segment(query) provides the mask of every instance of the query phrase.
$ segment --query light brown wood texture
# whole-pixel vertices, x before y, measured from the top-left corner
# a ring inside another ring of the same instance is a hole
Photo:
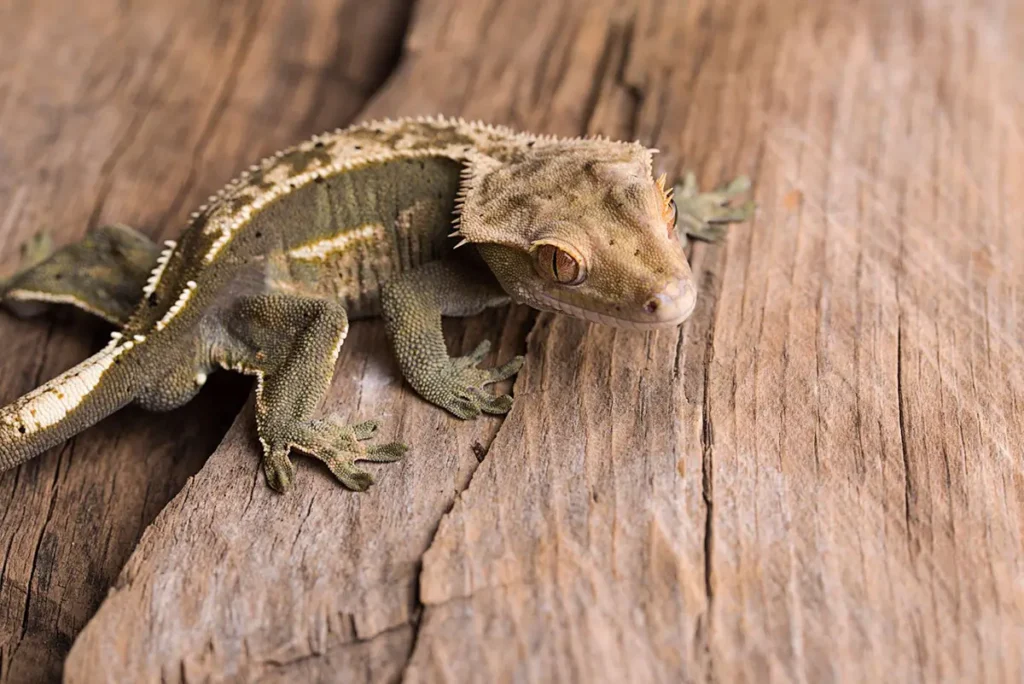
[[[671,175],[694,167],[707,184],[744,172],[754,176],[758,214],[717,245],[696,244],[691,251],[702,294],[695,316],[676,332],[626,333],[514,307],[448,326],[455,351],[493,338],[498,362],[525,348],[529,361],[515,384],[516,406],[507,418],[462,423],[423,403],[402,383],[377,322],[354,325],[323,412],[348,420],[380,415],[385,435],[414,445],[405,462],[373,468],[379,483],[364,495],[340,490],[324,470],[301,457],[295,492],[277,496],[262,483],[248,406],[211,457],[146,530],[110,594],[74,644],[64,670],[67,681],[856,681],[1022,681],[1024,670],[1024,141],[1024,7],[1000,0],[882,2],[593,0],[418,0],[396,70],[360,117],[445,112],[558,134],[599,133],[641,140],[662,149],[658,164]],[[340,48],[343,21],[320,23],[302,44],[273,45],[288,12],[239,35],[241,6],[221,18],[227,38],[202,52],[163,50],[164,69],[213,79],[225,49],[237,65],[228,97],[189,86],[190,111],[240,103],[221,145],[126,145],[136,173],[192,173],[190,185],[206,195],[243,165],[244,127],[268,118],[274,144],[324,128],[322,97],[337,97],[330,84],[284,79],[302,94],[290,99],[265,95],[288,50],[319,64]],[[38,539],[51,490],[110,493],[115,459],[146,466],[185,451],[170,438],[172,415],[151,429],[139,413],[75,441],[97,451],[88,458],[48,457],[20,472],[43,481],[35,494],[13,489],[8,512],[31,517]],[[103,196],[102,218],[168,217],[169,228],[188,212],[183,198],[155,208],[146,175],[128,177],[104,192],[93,170],[93,187],[71,183],[36,207],[65,212]],[[44,153],[54,144],[40,134],[4,143],[19,164],[46,164],[53,174],[74,168]],[[4,319],[1,331],[31,359],[45,331]],[[69,567],[96,552],[63,536],[52,541]],[[63,351],[45,357],[47,372],[68,365],[86,350],[60,337]],[[41,106],[82,97],[38,88],[25,90]],[[0,69],[28,69],[35,61],[3,50]],[[37,220],[17,214],[2,223],[24,236]],[[102,524],[134,541],[138,512],[128,533],[119,517]],[[0,91],[2,118],[25,109]],[[250,34],[248,53],[224,47]],[[89,526],[98,514],[84,506],[74,510]],[[109,116],[131,119],[130,98]],[[205,39],[175,31],[172,45]],[[79,138],[110,154],[109,144],[84,134]],[[276,119],[285,108],[294,119],[282,132]],[[267,103],[261,120],[250,96]]]
[[[112,0],[6,0],[0,10],[0,273],[16,268],[18,245],[38,230],[50,231],[58,245],[73,241],[100,223],[118,221],[134,224],[156,240],[176,236],[190,210],[240,168],[315,129],[332,127],[350,120],[388,74],[398,56],[408,15],[408,2],[321,1],[303,6],[288,2],[119,2]],[[244,402],[249,382],[223,377],[191,405],[165,416],[129,409],[0,480],[0,682],[55,681],[71,643],[104,598],[145,528],[213,451]],[[0,402],[6,403],[77,362],[105,343],[105,326],[62,312],[29,322],[0,315]]]

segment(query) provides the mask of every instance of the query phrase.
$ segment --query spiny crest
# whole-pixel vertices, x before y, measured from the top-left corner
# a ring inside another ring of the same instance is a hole
[[[143,296],[148,297],[155,293],[164,272],[172,254],[177,245],[172,239],[165,242],[165,248],[158,257],[156,261],[156,266],[149,277],[143,290]]]
[[[673,223],[675,210],[672,203],[674,198],[674,187],[670,187],[666,188],[667,178],[667,173],[662,173],[656,180],[656,184],[660,191],[663,198],[662,209],[662,217],[666,223]]]
[[[472,241],[469,236],[462,233],[464,212],[466,204],[480,179],[490,171],[500,166],[500,162],[480,154],[473,154],[468,157],[461,171],[460,178],[460,186],[455,198],[453,210],[455,230],[448,236],[461,238],[454,248],[456,249],[465,245]]]

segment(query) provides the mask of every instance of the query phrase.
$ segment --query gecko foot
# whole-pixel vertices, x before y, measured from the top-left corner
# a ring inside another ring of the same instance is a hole
[[[517,356],[497,368],[478,368],[490,348],[490,342],[485,340],[469,355],[450,359],[436,368],[430,379],[420,391],[425,398],[462,419],[474,418],[482,413],[495,414],[506,414],[512,406],[512,398],[509,394],[495,395],[484,389],[489,385],[513,377],[521,368],[524,361],[523,356]]]
[[[13,281],[17,276],[31,269],[48,258],[54,251],[53,242],[49,234],[45,232],[38,232],[23,243],[20,247],[20,258],[16,273],[9,277],[0,279],[0,292],[6,289],[6,284]]]
[[[325,420],[313,420],[269,431],[274,437],[263,439],[265,450],[263,465],[268,484],[277,491],[284,492],[291,488],[296,468],[287,454],[292,447],[323,462],[345,487],[357,491],[365,491],[373,482],[371,475],[355,466],[356,461],[385,463],[400,460],[407,450],[407,446],[397,442],[381,445],[368,446],[360,443],[374,436],[378,428],[378,423],[371,420],[349,426],[342,426]]]
[[[688,238],[710,242],[714,242],[724,237],[726,228],[725,224],[744,221],[752,216],[755,206],[752,200],[737,206],[731,204],[736,196],[746,192],[750,187],[750,179],[743,175],[711,192],[700,193],[695,175],[689,171],[681,184],[676,185],[674,197],[677,209],[677,226]]]

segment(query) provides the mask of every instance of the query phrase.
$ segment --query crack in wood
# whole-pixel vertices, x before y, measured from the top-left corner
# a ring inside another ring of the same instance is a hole
[[[714,661],[711,646],[714,604],[713,560],[714,544],[714,498],[713,494],[714,478],[714,428],[712,420],[711,392],[711,370],[714,356],[715,316],[713,303],[705,341],[705,350],[703,362],[703,391],[702,416],[700,440],[702,449],[701,476],[701,491],[705,509],[705,514],[703,534],[704,588],[706,604],[703,623],[703,648],[707,662],[706,682],[714,682]],[[717,294],[713,300],[717,301]]]

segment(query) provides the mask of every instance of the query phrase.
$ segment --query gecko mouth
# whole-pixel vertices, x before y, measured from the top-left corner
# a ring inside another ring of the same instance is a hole
[[[695,293],[691,285],[686,285],[689,289],[680,295],[676,294],[671,297],[661,294],[652,298],[645,310],[650,313],[658,310],[658,315],[650,315],[642,319],[632,318],[600,312],[569,303],[543,292],[537,293],[537,303],[544,308],[601,324],[619,328],[639,330],[652,330],[676,327],[684,322],[692,313],[695,303]]]

